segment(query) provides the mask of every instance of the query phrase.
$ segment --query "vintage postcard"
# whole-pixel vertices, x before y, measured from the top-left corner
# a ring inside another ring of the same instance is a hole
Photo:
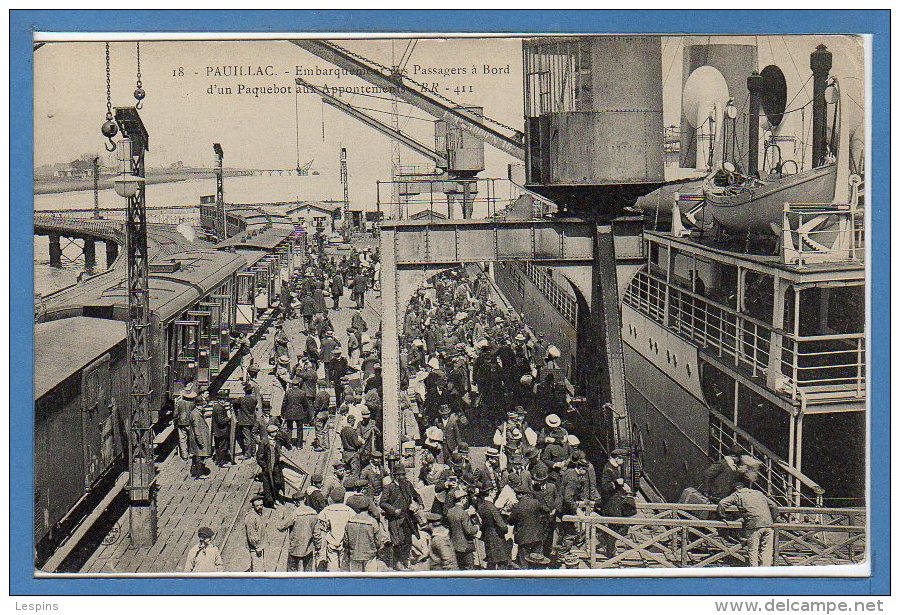
[[[35,34],[33,44],[34,576],[142,576],[668,576],[862,576],[870,574],[869,334],[870,201],[867,197],[871,40],[861,34],[645,35],[625,32],[605,35],[321,35]]]

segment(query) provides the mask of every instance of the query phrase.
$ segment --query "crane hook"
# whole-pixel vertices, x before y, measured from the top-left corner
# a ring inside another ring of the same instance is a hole
[[[137,87],[134,92],[134,97],[137,101],[135,108],[139,110],[143,108],[143,101],[146,95],[145,91],[142,87],[140,81],[137,82]]]
[[[104,145],[106,151],[111,152],[116,151],[116,145],[112,139],[118,132],[118,125],[113,121],[111,113],[107,113],[106,120],[101,128],[101,134],[108,139],[109,143]]]

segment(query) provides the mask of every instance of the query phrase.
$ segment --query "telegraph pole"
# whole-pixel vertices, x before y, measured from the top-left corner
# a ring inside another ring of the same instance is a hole
[[[340,174],[343,190],[343,234],[345,241],[350,241],[351,235],[351,227],[349,199],[348,180],[347,157],[346,148],[342,147],[340,157]]]
[[[224,153],[223,149],[219,143],[214,143],[213,147],[216,157],[215,167],[216,181],[216,212],[217,217],[216,232],[219,242],[227,238],[227,218],[224,199],[223,162]]]
[[[131,542],[134,547],[150,547],[157,540],[157,510],[155,488],[156,477],[155,454],[152,429],[153,417],[150,410],[151,393],[150,362],[149,257],[147,246],[147,227],[145,185],[145,153],[148,149],[148,135],[135,107],[115,108],[115,119],[124,138],[118,144],[120,174],[116,181],[117,192],[127,200],[126,230],[128,303],[127,351],[130,382],[129,408],[130,412],[129,439],[129,513]]]

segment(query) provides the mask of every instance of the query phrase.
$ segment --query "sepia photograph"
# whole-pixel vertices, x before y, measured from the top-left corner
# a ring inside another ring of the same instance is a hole
[[[869,256],[871,237],[866,175],[871,98],[871,39],[861,34],[523,35],[301,34],[35,33],[33,41],[33,397],[34,577],[302,576],[455,577],[868,576],[871,572]]]

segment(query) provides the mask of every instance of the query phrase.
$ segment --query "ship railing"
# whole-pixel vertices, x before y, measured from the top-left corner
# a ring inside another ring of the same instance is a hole
[[[864,399],[866,394],[866,358],[865,333],[845,333],[839,334],[794,337],[786,335],[783,340],[782,373],[790,375],[790,380],[782,385],[790,392],[792,400],[799,400],[804,392],[813,390],[834,395],[842,392],[846,398]]]
[[[813,480],[790,465],[777,454],[761,443],[717,411],[710,408],[710,456],[715,459],[720,459],[728,455],[732,447],[736,445],[746,454],[763,463],[755,472],[756,478],[754,485],[780,504],[801,505],[823,507],[825,490]]]
[[[594,513],[563,516],[562,521],[575,524],[577,535],[583,542],[590,568],[697,568],[750,565],[747,547],[747,536],[740,521],[730,520],[739,516],[738,511],[725,509],[726,520],[719,519],[715,505],[651,503],[638,503],[636,517],[608,517]],[[866,557],[866,509],[858,508],[785,507],[779,509],[779,517],[774,524],[774,550],[773,565],[779,567],[798,566],[850,565],[862,563]]]
[[[569,294],[546,273],[546,269],[537,267],[531,262],[519,263],[520,268],[553,307],[573,328],[577,326],[578,313],[576,300]]]
[[[624,302],[700,348],[713,348],[718,355],[732,360],[735,367],[745,367],[752,377],[767,376],[769,368],[773,329],[770,325],[730,307],[715,303],[700,294],[668,283],[642,270],[634,276],[623,297]],[[826,393],[833,397],[839,393],[858,399],[864,398],[866,386],[866,360],[865,337],[863,333],[831,335],[797,336],[779,330],[782,343],[782,352],[779,367],[784,378],[778,384],[779,391],[797,401],[805,390]]]
[[[714,348],[720,357],[726,355],[734,361],[735,367],[745,365],[754,377],[767,374],[772,328],[765,323],[731,308],[713,303],[701,295],[666,283],[643,271],[635,275],[624,296],[624,302],[645,314],[666,328],[677,333],[701,348]]]
[[[865,234],[863,210],[857,208],[850,204],[785,203],[783,211],[782,228],[782,257],[785,264],[794,265],[800,268],[819,263],[863,263],[865,255]]]

